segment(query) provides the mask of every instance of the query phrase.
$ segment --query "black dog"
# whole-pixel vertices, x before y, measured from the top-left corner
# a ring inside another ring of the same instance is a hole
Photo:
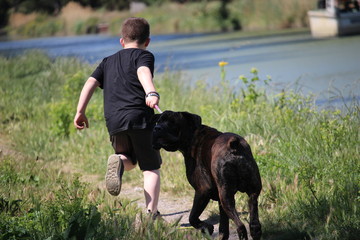
[[[229,218],[233,220],[237,227],[237,231],[240,239],[248,239],[246,228],[239,218],[235,206],[234,196],[237,191],[244,192],[250,197],[248,202],[250,214],[250,234],[254,240],[260,239],[261,235],[261,226],[258,216],[258,197],[262,188],[262,185],[258,167],[253,157],[250,147],[244,138],[233,133],[222,133],[215,129],[202,124],[200,116],[186,112],[179,112],[165,111],[164,113],[155,115],[154,120],[156,124],[153,129],[153,148],[158,149],[163,148],[168,151],[175,151],[179,150],[183,155],[185,160],[187,180],[195,190],[195,195],[193,204],[189,219],[190,223],[194,228],[213,233],[214,227],[210,224],[200,220],[199,217],[211,199],[219,202],[220,218],[219,233],[221,239],[229,239]]]

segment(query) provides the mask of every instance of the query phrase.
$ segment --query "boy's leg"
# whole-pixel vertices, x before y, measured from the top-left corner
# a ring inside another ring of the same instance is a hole
[[[148,212],[153,213],[157,213],[158,209],[157,208],[159,199],[160,191],[160,170],[158,169],[156,170],[151,170],[143,171],[144,181],[144,190],[146,206]]]
[[[125,171],[129,171],[136,167],[136,164],[133,164],[133,163],[127,155],[122,154],[118,154],[120,157],[123,163],[124,169]]]
[[[147,211],[153,214],[157,214],[158,205],[160,190],[160,167],[162,162],[161,157],[159,151],[152,148],[152,130],[133,130],[130,134],[131,140],[139,167],[143,172],[144,182],[144,186],[145,202],[147,209]]]
[[[124,153],[132,153],[133,150],[130,138],[124,132],[123,134],[119,134],[115,136],[111,136],[111,140],[113,148],[116,154],[120,156],[124,166],[124,171],[129,171],[136,167],[136,161],[132,161],[134,160],[128,155]]]

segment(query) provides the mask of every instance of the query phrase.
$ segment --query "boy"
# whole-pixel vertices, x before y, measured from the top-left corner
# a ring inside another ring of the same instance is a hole
[[[152,148],[151,139],[150,119],[154,113],[153,107],[159,104],[159,96],[153,83],[154,55],[146,49],[150,41],[150,26],[144,18],[127,18],[122,26],[120,43],[124,48],[103,60],[86,82],[81,92],[74,121],[75,127],[80,130],[89,126],[85,113],[86,107],[96,87],[103,89],[104,101],[104,112],[106,124],[115,153],[109,157],[105,179],[108,192],[115,196],[119,195],[121,188],[121,180],[123,172],[131,170],[138,164],[143,173],[145,201],[148,213],[155,217],[160,214],[157,209],[160,189],[160,166],[162,162],[159,152]]]

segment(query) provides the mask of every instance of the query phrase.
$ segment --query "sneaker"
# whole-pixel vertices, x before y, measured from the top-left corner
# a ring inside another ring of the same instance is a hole
[[[121,179],[123,171],[123,164],[121,159],[119,155],[113,154],[108,159],[106,177],[105,175],[106,185],[107,190],[111,195],[116,196],[120,195],[121,187]]]

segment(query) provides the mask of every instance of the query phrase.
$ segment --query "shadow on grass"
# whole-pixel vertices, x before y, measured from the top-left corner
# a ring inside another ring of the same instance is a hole
[[[289,226],[289,227],[281,229],[277,228],[263,230],[262,239],[265,240],[310,240],[311,238],[309,234],[306,232],[298,230],[300,229],[291,228],[291,226]],[[220,220],[220,215],[218,214],[212,213],[205,221],[208,223],[214,225],[219,224]],[[245,225],[247,225],[250,223],[246,220],[248,217],[249,212],[243,211],[245,212],[238,212],[238,214]],[[192,225],[188,224],[183,224],[180,226],[184,227],[188,227]],[[229,223],[232,223],[231,219]],[[230,229],[232,228],[230,225]],[[264,229],[264,225],[263,228]]]
[[[297,229],[284,229],[282,230],[277,230],[264,232],[263,235],[262,234],[264,240],[310,240],[311,238],[307,233],[300,231]]]

